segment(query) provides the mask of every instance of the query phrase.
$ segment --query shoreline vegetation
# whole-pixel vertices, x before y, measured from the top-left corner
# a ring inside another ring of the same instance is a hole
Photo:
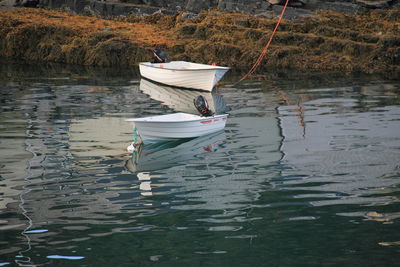
[[[209,64],[213,62],[239,70],[246,70],[250,68],[268,40],[277,20],[254,16],[249,14],[214,11],[203,11],[197,16],[188,18],[182,13],[172,15],[156,14],[145,16],[130,16],[111,19],[105,19],[93,16],[75,15],[62,11],[33,8],[18,8],[16,9],[0,10],[0,57],[14,59],[109,67],[132,67],[143,61],[149,61],[151,57],[151,49],[157,46],[164,50],[169,56],[170,60],[185,60]],[[300,71],[337,71],[348,73],[383,74],[398,78],[400,71],[400,10],[372,10],[361,14],[345,14],[332,11],[318,11],[316,16],[294,21],[283,20],[275,36],[264,60],[257,72],[259,74],[272,68],[293,69]]]

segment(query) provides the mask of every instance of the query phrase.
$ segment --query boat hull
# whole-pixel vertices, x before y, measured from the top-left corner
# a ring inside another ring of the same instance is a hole
[[[153,81],[171,86],[182,88],[187,88],[207,91],[211,91],[222,78],[229,69],[228,67],[215,66],[202,64],[193,63],[182,61],[174,61],[167,63],[140,63],[139,66],[141,76],[145,78]]]
[[[226,124],[228,114],[217,115],[209,117],[202,117],[195,115],[184,113],[175,113],[173,114],[163,115],[144,118],[132,119],[127,119],[127,121],[134,122],[134,127],[136,127],[138,133],[143,143],[152,143],[187,138],[193,138],[210,134],[223,130]]]

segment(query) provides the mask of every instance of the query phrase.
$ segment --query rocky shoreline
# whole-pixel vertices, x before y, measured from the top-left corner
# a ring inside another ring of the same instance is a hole
[[[206,10],[201,8],[199,12],[194,12],[187,9],[174,10],[141,4],[142,13],[106,18],[95,13],[83,15],[64,7],[62,11],[39,8],[17,8],[0,10],[0,57],[39,61],[57,62],[69,64],[128,67],[150,59],[150,49],[156,46],[163,48],[169,55],[171,60],[185,59],[203,63],[215,62],[239,69],[249,69],[267,41],[283,6],[265,1],[266,10],[258,13],[221,11],[222,4],[231,8],[226,1],[200,1],[217,4],[218,9]],[[372,73],[400,73],[400,14],[397,1],[356,1],[359,8],[346,13],[329,10],[323,10],[292,6],[287,11],[259,72],[265,71],[271,68],[290,68],[298,70],[309,70]],[[382,7],[368,7],[358,4],[362,2],[381,3]],[[118,4],[120,2],[104,2],[92,1],[97,3]],[[292,4],[302,5],[302,1],[293,1]],[[142,12],[146,8],[150,15],[146,15]],[[138,4],[129,3],[124,5],[138,6]],[[77,4],[84,1],[68,1]],[[199,1],[183,1],[195,4]],[[230,1],[238,4],[243,1]],[[316,4],[321,1],[308,1]],[[331,5],[339,1],[330,1]],[[56,2],[49,0],[47,4]]]
[[[259,16],[274,17],[274,7],[282,5],[287,1],[283,0],[205,0],[203,1],[193,0],[95,0],[1,0],[0,7],[3,6],[13,7],[18,6],[65,10],[80,15],[93,15],[105,18],[112,18],[131,15],[139,16],[150,15],[157,13],[172,15],[183,11],[196,14],[209,10],[216,10],[224,12],[239,12]],[[311,15],[313,11],[320,10],[327,10],[345,13],[355,14],[365,12],[374,9],[385,9],[400,10],[400,0],[290,0],[288,10],[292,17]]]

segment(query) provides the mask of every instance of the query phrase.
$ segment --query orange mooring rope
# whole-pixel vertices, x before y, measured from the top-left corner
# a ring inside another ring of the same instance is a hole
[[[289,2],[289,0],[286,0],[286,2],[283,8],[278,21],[270,37],[268,42],[262,51],[260,55],[250,70],[238,81],[235,85],[246,79],[254,73],[257,68],[261,63],[271,43],[273,38],[282,19],[287,6]]]

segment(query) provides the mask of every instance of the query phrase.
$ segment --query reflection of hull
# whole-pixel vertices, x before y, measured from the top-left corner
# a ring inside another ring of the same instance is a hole
[[[189,88],[210,91],[213,89],[216,84],[224,75],[229,69],[228,67],[215,66],[181,61],[174,61],[166,63],[140,63],[139,67],[141,75],[146,78],[167,85],[185,88]]]
[[[141,138],[144,143],[150,143],[154,142],[165,141],[182,138],[192,138],[210,134],[223,130],[227,120],[227,114],[211,116],[209,117],[203,117],[196,115],[185,113],[175,113],[171,114],[140,118],[127,119],[127,121],[135,122],[135,126]]]
[[[145,145],[139,151],[135,151],[132,158],[126,163],[126,167],[133,172],[146,172],[165,169],[194,158],[197,155],[202,153],[214,151],[216,147],[224,142],[225,138],[225,133],[223,132],[218,133],[193,139],[189,140],[185,140],[181,139],[174,142],[161,143],[156,145]]]
[[[199,93],[198,91],[190,90],[178,89],[163,85],[157,84],[145,79],[141,79],[140,84],[140,90],[144,93],[148,95],[153,99],[161,102],[177,112],[181,112],[197,114],[198,112],[193,104],[193,100],[200,94],[205,97],[208,103],[211,110],[215,111],[214,103],[212,94],[208,92],[203,92]]]

